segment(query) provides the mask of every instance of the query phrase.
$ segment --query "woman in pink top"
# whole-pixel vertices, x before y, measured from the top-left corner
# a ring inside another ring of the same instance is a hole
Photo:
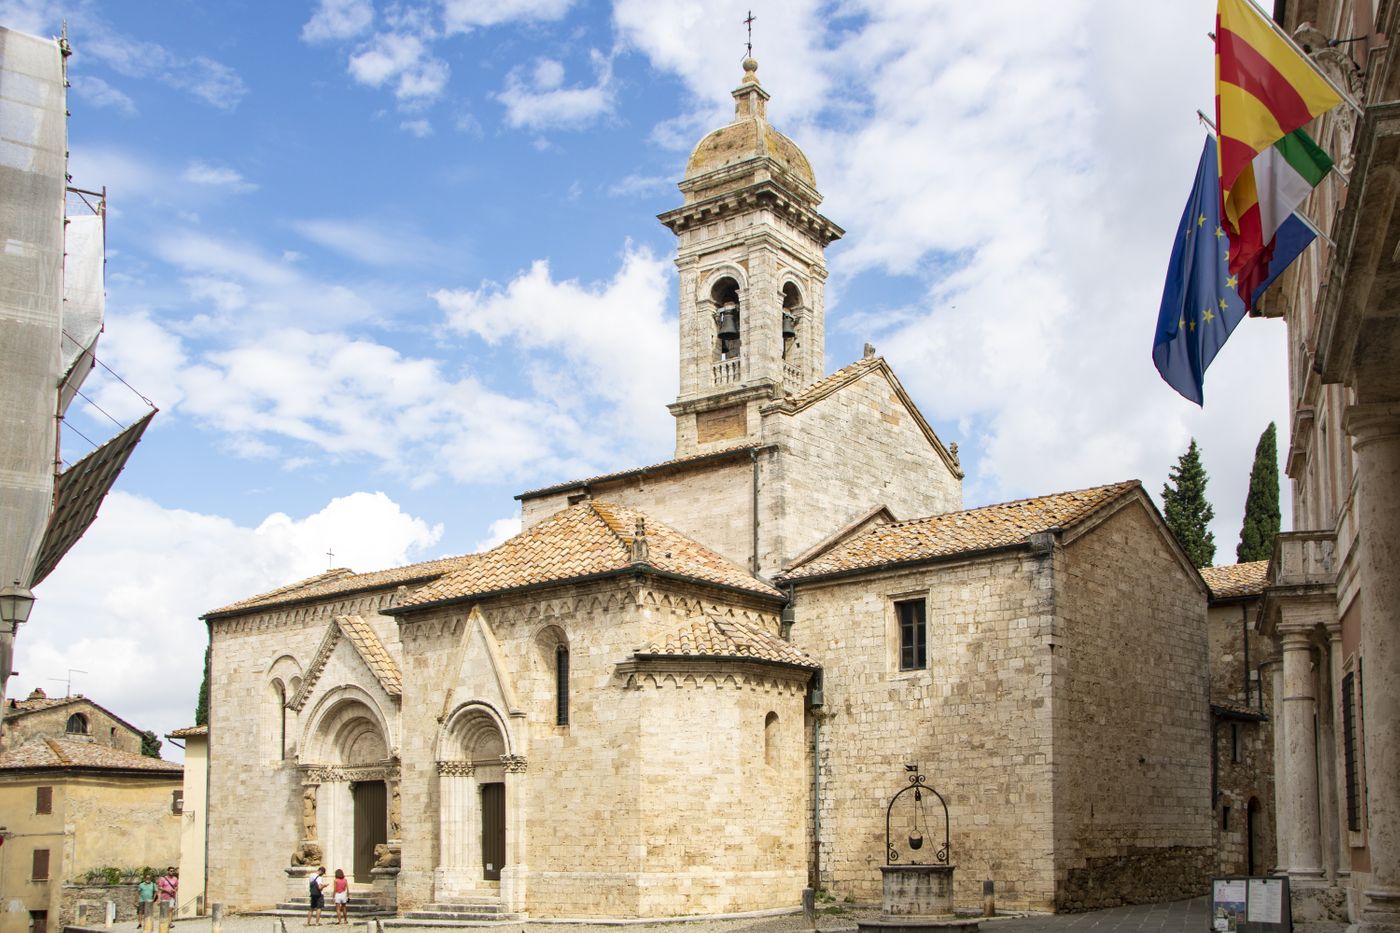
[[[342,869],[336,869],[334,883],[334,901],[337,918],[335,922],[342,924],[348,923],[347,913],[348,897],[348,881]]]

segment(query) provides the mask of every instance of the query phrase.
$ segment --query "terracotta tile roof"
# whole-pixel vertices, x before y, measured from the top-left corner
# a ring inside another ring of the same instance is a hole
[[[775,635],[740,621],[709,616],[701,616],[686,621],[663,637],[636,651],[638,657],[678,657],[747,658],[818,670],[820,663]]]
[[[1212,714],[1227,719],[1236,719],[1250,721],[1268,721],[1269,717],[1261,710],[1255,707],[1231,702],[1213,701],[1210,706]]]
[[[202,618],[206,619],[310,599],[315,599],[417,582],[439,576],[467,558],[450,557],[373,572],[357,573],[341,567],[228,605],[205,614]]]
[[[1066,529],[1107,504],[1141,487],[1135,480],[1076,491],[1060,493],[877,526],[784,573],[781,579],[795,581],[863,569],[976,552],[1024,543],[1030,535],[1055,529]]]
[[[288,701],[288,706],[300,712],[309,698],[340,638],[344,637],[351,645],[370,671],[374,674],[383,690],[390,696],[402,696],[402,678],[399,668],[370,625],[360,615],[336,616],[328,626],[320,644],[307,667],[298,690]]]
[[[605,482],[638,474],[662,471],[712,459],[723,459],[737,453],[761,448],[765,445],[755,442],[751,442],[716,449],[652,464],[565,482],[526,491],[516,495],[515,499],[520,500]]]
[[[457,568],[412,592],[389,612],[398,613],[405,608],[466,599],[490,593],[616,572],[639,566],[666,574],[781,599],[782,593],[721,556],[663,524],[647,518],[637,511],[600,500],[588,500],[566,508],[489,551],[464,558]],[[644,530],[645,556],[635,554],[638,523]]]
[[[784,406],[799,409],[805,408],[829,394],[840,386],[855,380],[869,371],[880,367],[885,362],[883,357],[876,356],[859,360],[836,371],[783,400]]]
[[[175,730],[166,734],[168,738],[180,738],[203,737],[208,736],[209,730],[207,725],[196,725]]]
[[[59,769],[110,770],[156,772],[177,775],[183,772],[182,765],[94,743],[59,737],[36,737],[18,747],[0,754],[0,770]]]
[[[1201,574],[1208,586],[1213,599],[1223,599],[1261,595],[1268,582],[1267,575],[1269,560],[1202,568]]]
[[[66,705],[75,705],[98,710],[137,735],[142,731],[111,711],[81,694],[75,694],[60,698],[34,697],[32,693],[29,698],[22,700],[10,700],[5,715],[6,720]]]

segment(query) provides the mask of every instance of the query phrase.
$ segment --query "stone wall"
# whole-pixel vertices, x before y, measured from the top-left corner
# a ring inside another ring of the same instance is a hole
[[[1053,552],[1058,566],[1054,641],[1055,821],[1054,856],[1058,890],[1055,908],[1073,910],[1185,897],[1205,893],[1214,863],[1209,760],[1209,692],[1204,583],[1177,559],[1164,527],[1139,495]]]
[[[911,519],[962,508],[962,481],[951,472],[886,377],[877,368],[796,414],[776,411],[764,413],[764,440],[779,445],[782,453],[764,470],[762,569],[769,574],[877,506],[887,505],[898,519]]]
[[[947,799],[951,824],[951,860],[957,867],[954,896],[957,907],[979,907],[983,880],[996,881],[998,903],[1009,908],[1047,909],[1053,904],[1050,679],[1050,592],[1038,584],[1041,561],[1027,551],[798,586],[793,641],[824,664],[824,706],[821,713],[821,887],[865,902],[880,900],[887,805],[907,781],[906,764],[918,764],[930,784]],[[900,672],[894,600],[927,599],[928,669]],[[930,800],[933,833],[942,840],[942,813],[935,800]]]

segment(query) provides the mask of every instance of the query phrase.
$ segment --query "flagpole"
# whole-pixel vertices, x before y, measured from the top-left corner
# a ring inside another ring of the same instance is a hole
[[[1301,207],[1291,212],[1313,231],[1315,235],[1323,240],[1331,247],[1335,249],[1336,245],[1335,241],[1323,231],[1303,213]],[[1218,130],[1214,122],[1201,110],[1197,109],[1196,113],[1199,121],[1209,128],[1212,134],[1218,135]],[[1347,176],[1337,169],[1334,164],[1332,169],[1341,177],[1344,183],[1348,181]]]
[[[1341,87],[1315,63],[1309,54],[1267,13],[1261,8],[1255,0],[1246,0],[1259,16],[1265,21],[1275,34],[1288,43],[1331,88],[1358,116],[1364,116],[1364,111],[1361,105],[1354,99],[1350,93]]]

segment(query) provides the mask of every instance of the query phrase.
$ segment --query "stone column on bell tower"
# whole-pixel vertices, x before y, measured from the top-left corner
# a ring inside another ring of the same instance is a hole
[[[680,187],[685,203],[659,217],[678,238],[680,337],[680,395],[670,409],[677,421],[677,458],[759,439],[759,406],[808,386],[824,376],[824,325],[825,247],[845,232],[816,210],[821,200],[810,165],[798,146],[767,123],[766,106],[770,95],[758,84],[756,61],[745,59],[743,81],[734,92],[735,121],[703,137],[691,155]]]

